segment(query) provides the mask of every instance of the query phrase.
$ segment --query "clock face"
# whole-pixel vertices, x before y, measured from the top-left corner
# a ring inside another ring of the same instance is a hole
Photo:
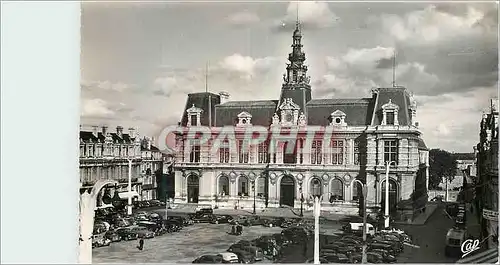
[[[293,115],[290,113],[286,113],[285,116],[285,121],[290,122],[294,121],[293,120]]]

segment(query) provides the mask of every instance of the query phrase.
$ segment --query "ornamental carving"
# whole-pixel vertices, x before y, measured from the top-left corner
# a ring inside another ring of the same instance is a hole
[[[269,176],[271,183],[272,184],[274,185],[275,183],[276,185],[277,177],[275,173],[271,173]]]
[[[345,183],[350,183],[352,179],[352,178],[349,174],[345,174],[343,177]]]
[[[304,176],[303,175],[299,173],[296,177],[297,181],[302,182],[304,178]]]
[[[330,178],[330,176],[329,175],[325,173],[326,174],[323,174],[322,178],[324,183],[327,183]]]
[[[231,172],[230,174],[229,172],[229,180],[232,182],[230,183],[235,183],[236,181],[237,176],[235,172]]]

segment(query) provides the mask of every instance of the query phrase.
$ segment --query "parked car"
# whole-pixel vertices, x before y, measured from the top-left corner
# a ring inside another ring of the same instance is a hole
[[[320,263],[322,263],[326,264],[330,263],[328,260],[323,257],[320,257],[319,259]],[[314,259],[309,259],[304,263],[314,263]]]
[[[150,230],[145,227],[138,226],[131,229],[137,234],[139,238],[148,239],[156,237],[154,232]]]
[[[247,264],[255,263],[255,256],[250,253],[246,251],[239,249],[233,249],[232,253],[236,254],[238,258],[238,262],[240,263]]]
[[[235,225],[235,224],[239,224],[244,225],[242,224],[246,223],[248,217],[246,216],[238,216],[234,218],[230,221],[230,224]]]
[[[204,255],[194,260],[192,263],[200,263],[217,264],[222,263],[222,257],[218,255]]]
[[[112,242],[118,242],[122,240],[122,238],[114,231],[110,230],[105,233],[104,237],[108,239]]]
[[[195,214],[197,215],[201,215],[208,214],[213,215],[213,209],[211,208],[202,208],[198,210],[197,210]]]
[[[207,223],[211,222],[212,218],[213,220],[213,215],[211,214],[202,214],[197,216],[193,219],[194,223]]]
[[[123,227],[125,228],[120,228],[114,231],[121,237],[122,240],[135,240],[138,238],[138,234],[129,227]]]
[[[350,263],[350,261],[347,255],[339,253],[330,253],[322,255],[322,258],[326,259],[328,262],[326,263]]]
[[[385,250],[390,254],[394,256],[396,256],[399,252],[391,246],[387,244],[381,243],[370,243],[368,247],[368,250],[379,249]]]
[[[230,223],[233,218],[232,216],[228,215],[214,215],[211,220],[210,223],[215,224],[225,224]]]
[[[92,247],[94,248],[99,247],[108,246],[111,244],[111,240],[107,239],[103,234],[98,234],[100,235],[93,235],[92,238]]]
[[[383,258],[385,263],[393,263],[397,262],[397,260],[395,256],[391,255],[388,251],[381,249],[373,249],[369,251],[371,252],[380,254]]]
[[[239,263],[239,261],[238,257],[235,253],[227,252],[222,252],[224,253],[219,253],[218,256],[220,256],[222,259],[222,263]]]
[[[182,226],[187,226],[195,224],[193,223],[195,222],[191,219],[185,217],[179,216],[169,216],[168,215],[167,220],[171,220],[179,222]]]

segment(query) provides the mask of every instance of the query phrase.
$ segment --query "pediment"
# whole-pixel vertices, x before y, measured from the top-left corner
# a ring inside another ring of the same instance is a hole
[[[193,104],[192,107],[187,110],[188,113],[200,113],[204,111],[202,109],[197,107]]]
[[[388,103],[387,103],[383,105],[382,104],[382,109],[387,110],[398,110],[399,108],[399,106],[393,103],[392,100],[393,99],[389,99]]]
[[[245,111],[242,112],[236,116],[239,118],[251,118],[252,116],[251,114]]]
[[[331,114],[332,117],[345,117],[346,115],[345,113],[340,110],[337,110],[332,113]]]

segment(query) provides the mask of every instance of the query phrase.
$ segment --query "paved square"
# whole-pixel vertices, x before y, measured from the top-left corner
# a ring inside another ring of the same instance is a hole
[[[93,263],[159,263],[163,262],[186,263],[190,263],[198,257],[204,254],[216,254],[224,251],[232,244],[240,240],[251,240],[262,235],[277,233],[281,232],[282,228],[268,228],[260,226],[249,227],[245,227],[242,236],[233,236],[226,233],[230,231],[231,226],[226,224],[215,225],[213,224],[196,224],[191,226],[186,227],[179,232],[165,235],[150,239],[145,240],[144,249],[141,251],[136,248],[138,241],[125,241],[112,243],[109,247],[105,247],[93,249]]]

